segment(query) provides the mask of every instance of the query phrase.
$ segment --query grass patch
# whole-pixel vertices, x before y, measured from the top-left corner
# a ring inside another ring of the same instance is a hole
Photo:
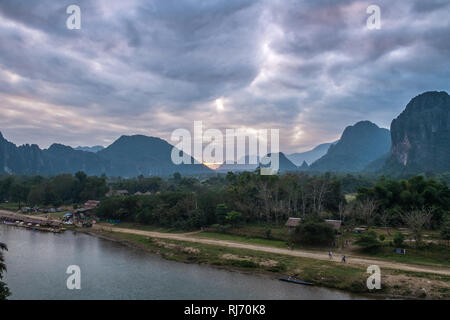
[[[217,233],[211,232],[202,232],[195,234],[195,237],[199,237],[204,238],[220,240],[231,241],[242,243],[260,245],[271,247],[275,247],[280,248],[287,249],[288,247],[287,243],[283,241],[277,240],[273,240],[258,238],[252,238],[243,236],[228,234]]]
[[[392,247],[381,247],[378,252],[370,253],[364,253],[364,255],[368,257],[408,264],[412,264],[434,266],[441,266],[450,267],[450,249],[448,246],[433,244],[429,244],[424,247],[420,248],[411,247],[407,247],[405,255],[398,254],[394,252]]]
[[[135,223],[127,222],[122,222],[118,224],[114,224],[114,227],[120,228],[131,229],[146,231],[156,232],[167,233],[184,233],[187,231],[183,230],[180,230],[172,228],[167,228],[158,226],[150,225],[144,225]]]
[[[249,225],[244,225],[231,228],[227,230],[227,234],[245,237],[254,238],[266,239],[271,240],[277,240],[287,242],[289,238],[288,228],[283,225],[267,224],[247,224]],[[267,238],[267,231],[270,230],[270,238]]]
[[[12,211],[15,212],[19,210],[19,204],[17,203],[6,203],[2,202],[4,203],[0,203],[0,210]]]

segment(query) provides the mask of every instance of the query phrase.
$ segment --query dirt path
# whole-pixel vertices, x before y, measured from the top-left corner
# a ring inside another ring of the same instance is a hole
[[[328,253],[308,252],[310,251],[293,250],[257,245],[240,243],[232,241],[207,239],[203,238],[195,237],[195,234],[190,233],[186,234],[178,234],[164,233],[131,229],[113,227],[97,226],[93,227],[98,230],[102,230],[122,233],[139,235],[163,239],[182,241],[206,244],[232,248],[236,248],[252,250],[263,252],[287,255],[291,256],[315,259],[329,261]],[[404,264],[379,260],[368,259],[364,257],[346,255],[347,264],[355,264],[367,266],[372,265],[377,265],[381,268],[388,268],[406,271],[432,273],[450,276],[450,269],[442,267],[442,268]],[[340,262],[340,256],[332,258],[334,259],[332,261]]]
[[[9,211],[4,210],[0,210],[0,217],[6,217],[15,218],[19,220],[28,219],[28,220],[39,221],[48,221],[52,222],[61,223],[61,221],[57,219],[49,218],[43,216],[37,215],[28,215],[20,213]]]

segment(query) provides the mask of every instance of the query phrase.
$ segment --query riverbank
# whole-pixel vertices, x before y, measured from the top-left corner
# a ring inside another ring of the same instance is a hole
[[[341,290],[352,293],[365,295],[369,297],[378,298],[436,299],[450,299],[450,276],[442,274],[436,274],[383,268],[381,277],[382,285],[381,290],[367,290],[366,281],[369,276],[366,272],[366,267],[357,264],[347,265],[339,262],[322,260],[305,257],[298,257],[268,252],[238,248],[219,246],[211,244],[152,237],[145,235],[96,229],[82,229],[78,230],[101,238],[118,242],[129,246],[136,247],[161,256],[166,259],[186,263],[205,264],[230,270],[237,270],[250,273],[262,273],[269,274],[274,277],[289,276],[312,282],[317,286]]]
[[[27,230],[12,226],[0,225],[0,237],[8,246],[9,250],[5,254],[8,270],[4,279],[13,293],[9,299],[14,300],[178,300],[304,300],[312,299],[317,300],[329,299],[342,300],[365,299],[360,295],[353,295],[340,290],[335,290],[313,286],[293,285],[287,282],[279,281],[277,277],[253,272],[238,272],[203,264],[192,263],[188,264],[169,260],[155,254],[148,254],[135,246],[131,247],[80,232],[69,231],[61,234],[54,234]],[[68,290],[66,284],[69,276],[66,272],[69,265],[78,265],[81,271],[81,290]]]

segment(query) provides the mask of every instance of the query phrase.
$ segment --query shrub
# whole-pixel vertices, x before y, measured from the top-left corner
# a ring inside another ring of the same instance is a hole
[[[232,212],[228,212],[226,216],[226,221],[228,221],[234,226],[236,226],[242,219],[242,213],[235,211],[230,211]]]
[[[292,242],[309,245],[330,245],[335,239],[335,232],[333,228],[330,224],[323,222],[309,221],[305,221],[297,226],[294,233],[292,235]]]
[[[287,268],[285,264],[281,264],[280,262],[280,264],[273,266],[267,268],[268,271],[273,272],[282,272],[286,271]]]
[[[442,240],[450,240],[450,219],[448,219],[444,224],[441,229],[440,234]]]
[[[373,231],[368,231],[367,233],[361,234],[359,238],[355,243],[361,246],[362,246],[363,250],[368,251],[376,251],[381,245],[381,241],[380,243],[377,239],[377,234]]]
[[[218,204],[216,208],[215,213],[217,223],[221,224],[225,224],[228,211],[228,208],[225,203],[224,205],[222,202],[222,204]]]
[[[397,247],[401,247],[404,243],[404,235],[402,233],[398,232],[394,235],[394,245]]]
[[[252,261],[248,260],[231,260],[231,263],[233,266],[245,268],[258,268],[259,266],[260,265]]]
[[[379,235],[379,239],[382,243],[385,239],[385,235],[381,234]]]

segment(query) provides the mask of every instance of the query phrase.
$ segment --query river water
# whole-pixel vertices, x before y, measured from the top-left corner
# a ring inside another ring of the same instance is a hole
[[[0,225],[0,241],[7,244],[9,251],[4,253],[8,270],[4,278],[12,293],[11,299],[156,299],[337,299],[356,299],[361,298],[343,292],[282,282],[268,275],[254,275],[223,270],[203,265],[187,264],[165,260],[158,256],[117,243],[85,234],[68,231],[62,234],[46,233],[28,230],[12,226]],[[68,265],[78,265],[81,271],[81,290],[68,290],[66,283],[69,276],[66,272]]]

